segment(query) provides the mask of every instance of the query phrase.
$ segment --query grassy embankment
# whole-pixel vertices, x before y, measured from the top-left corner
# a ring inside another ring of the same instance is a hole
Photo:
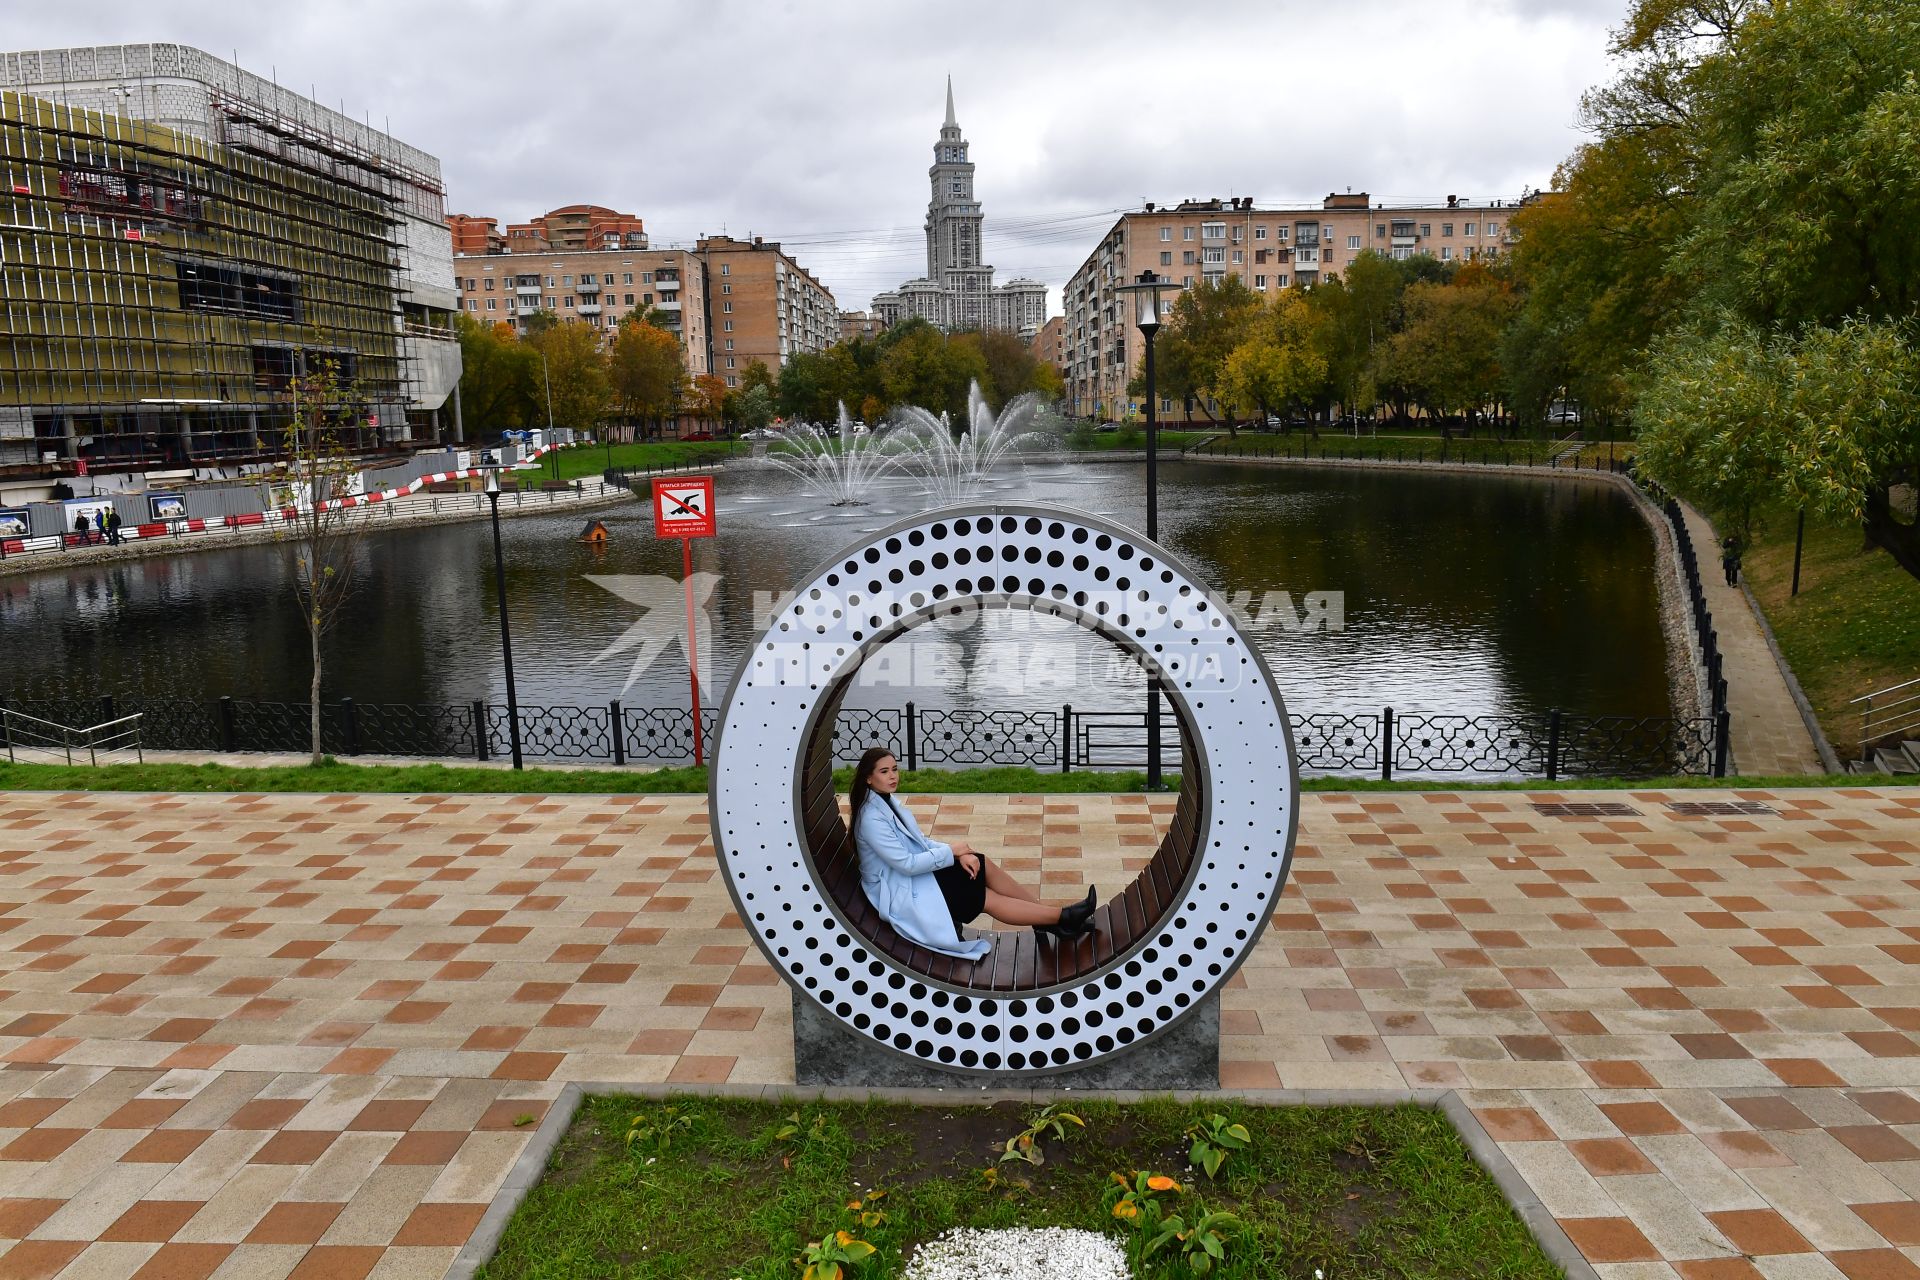
[[[1755,543],[1742,560],[1746,578],[1830,742],[1843,758],[1857,757],[1860,719],[1850,699],[1920,676],[1920,581],[1903,570],[1885,551],[1865,547],[1858,526],[1807,520],[1799,596],[1791,595],[1796,513],[1777,509],[1767,513]]]

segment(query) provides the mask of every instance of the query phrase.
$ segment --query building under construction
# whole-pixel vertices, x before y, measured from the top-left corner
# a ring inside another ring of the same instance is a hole
[[[363,124],[197,50],[167,44],[0,54],[0,478],[17,480],[194,472],[267,461],[279,454],[293,410],[294,380],[325,368],[350,387],[362,412],[348,447],[360,452],[406,448],[457,434],[458,347],[451,325],[455,295],[438,160]]]

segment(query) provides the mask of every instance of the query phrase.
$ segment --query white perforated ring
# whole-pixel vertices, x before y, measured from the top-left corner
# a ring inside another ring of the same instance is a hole
[[[715,850],[741,919],[780,974],[859,1038],[932,1066],[981,1075],[1039,1074],[1098,1062],[1166,1030],[1224,983],[1256,943],[1285,884],[1297,829],[1298,769],[1284,705],[1264,661],[1187,566],[1135,533],[1087,513],[1023,506],[955,507],[912,517],[845,550],[793,593],[737,671],[724,701],[712,762],[710,810]],[[1188,733],[1197,765],[1202,836],[1186,881],[1157,924],[1098,969],[1052,988],[985,994],[940,982],[899,963],[859,936],[816,882],[800,815],[803,758],[823,704],[868,652],[955,602],[1011,604],[1067,617],[1152,662]]]

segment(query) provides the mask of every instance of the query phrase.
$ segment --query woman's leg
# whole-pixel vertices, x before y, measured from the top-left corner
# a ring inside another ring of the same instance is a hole
[[[982,855],[983,873],[989,890],[1005,896],[1036,903],[1041,901],[1036,893],[1022,885],[999,865]]]
[[[994,920],[1017,925],[1049,925],[1058,923],[1061,915],[1060,908],[1028,899],[1011,896],[989,888],[985,895],[985,910]]]

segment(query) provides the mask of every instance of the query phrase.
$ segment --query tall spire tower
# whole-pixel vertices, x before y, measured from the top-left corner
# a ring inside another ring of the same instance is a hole
[[[974,166],[968,158],[968,147],[956,119],[950,75],[947,82],[946,115],[935,146],[934,162],[929,171],[931,195],[926,222],[928,280],[955,292],[955,312],[951,323],[954,328],[985,328],[989,323],[993,268],[981,262],[983,211],[974,194]]]

